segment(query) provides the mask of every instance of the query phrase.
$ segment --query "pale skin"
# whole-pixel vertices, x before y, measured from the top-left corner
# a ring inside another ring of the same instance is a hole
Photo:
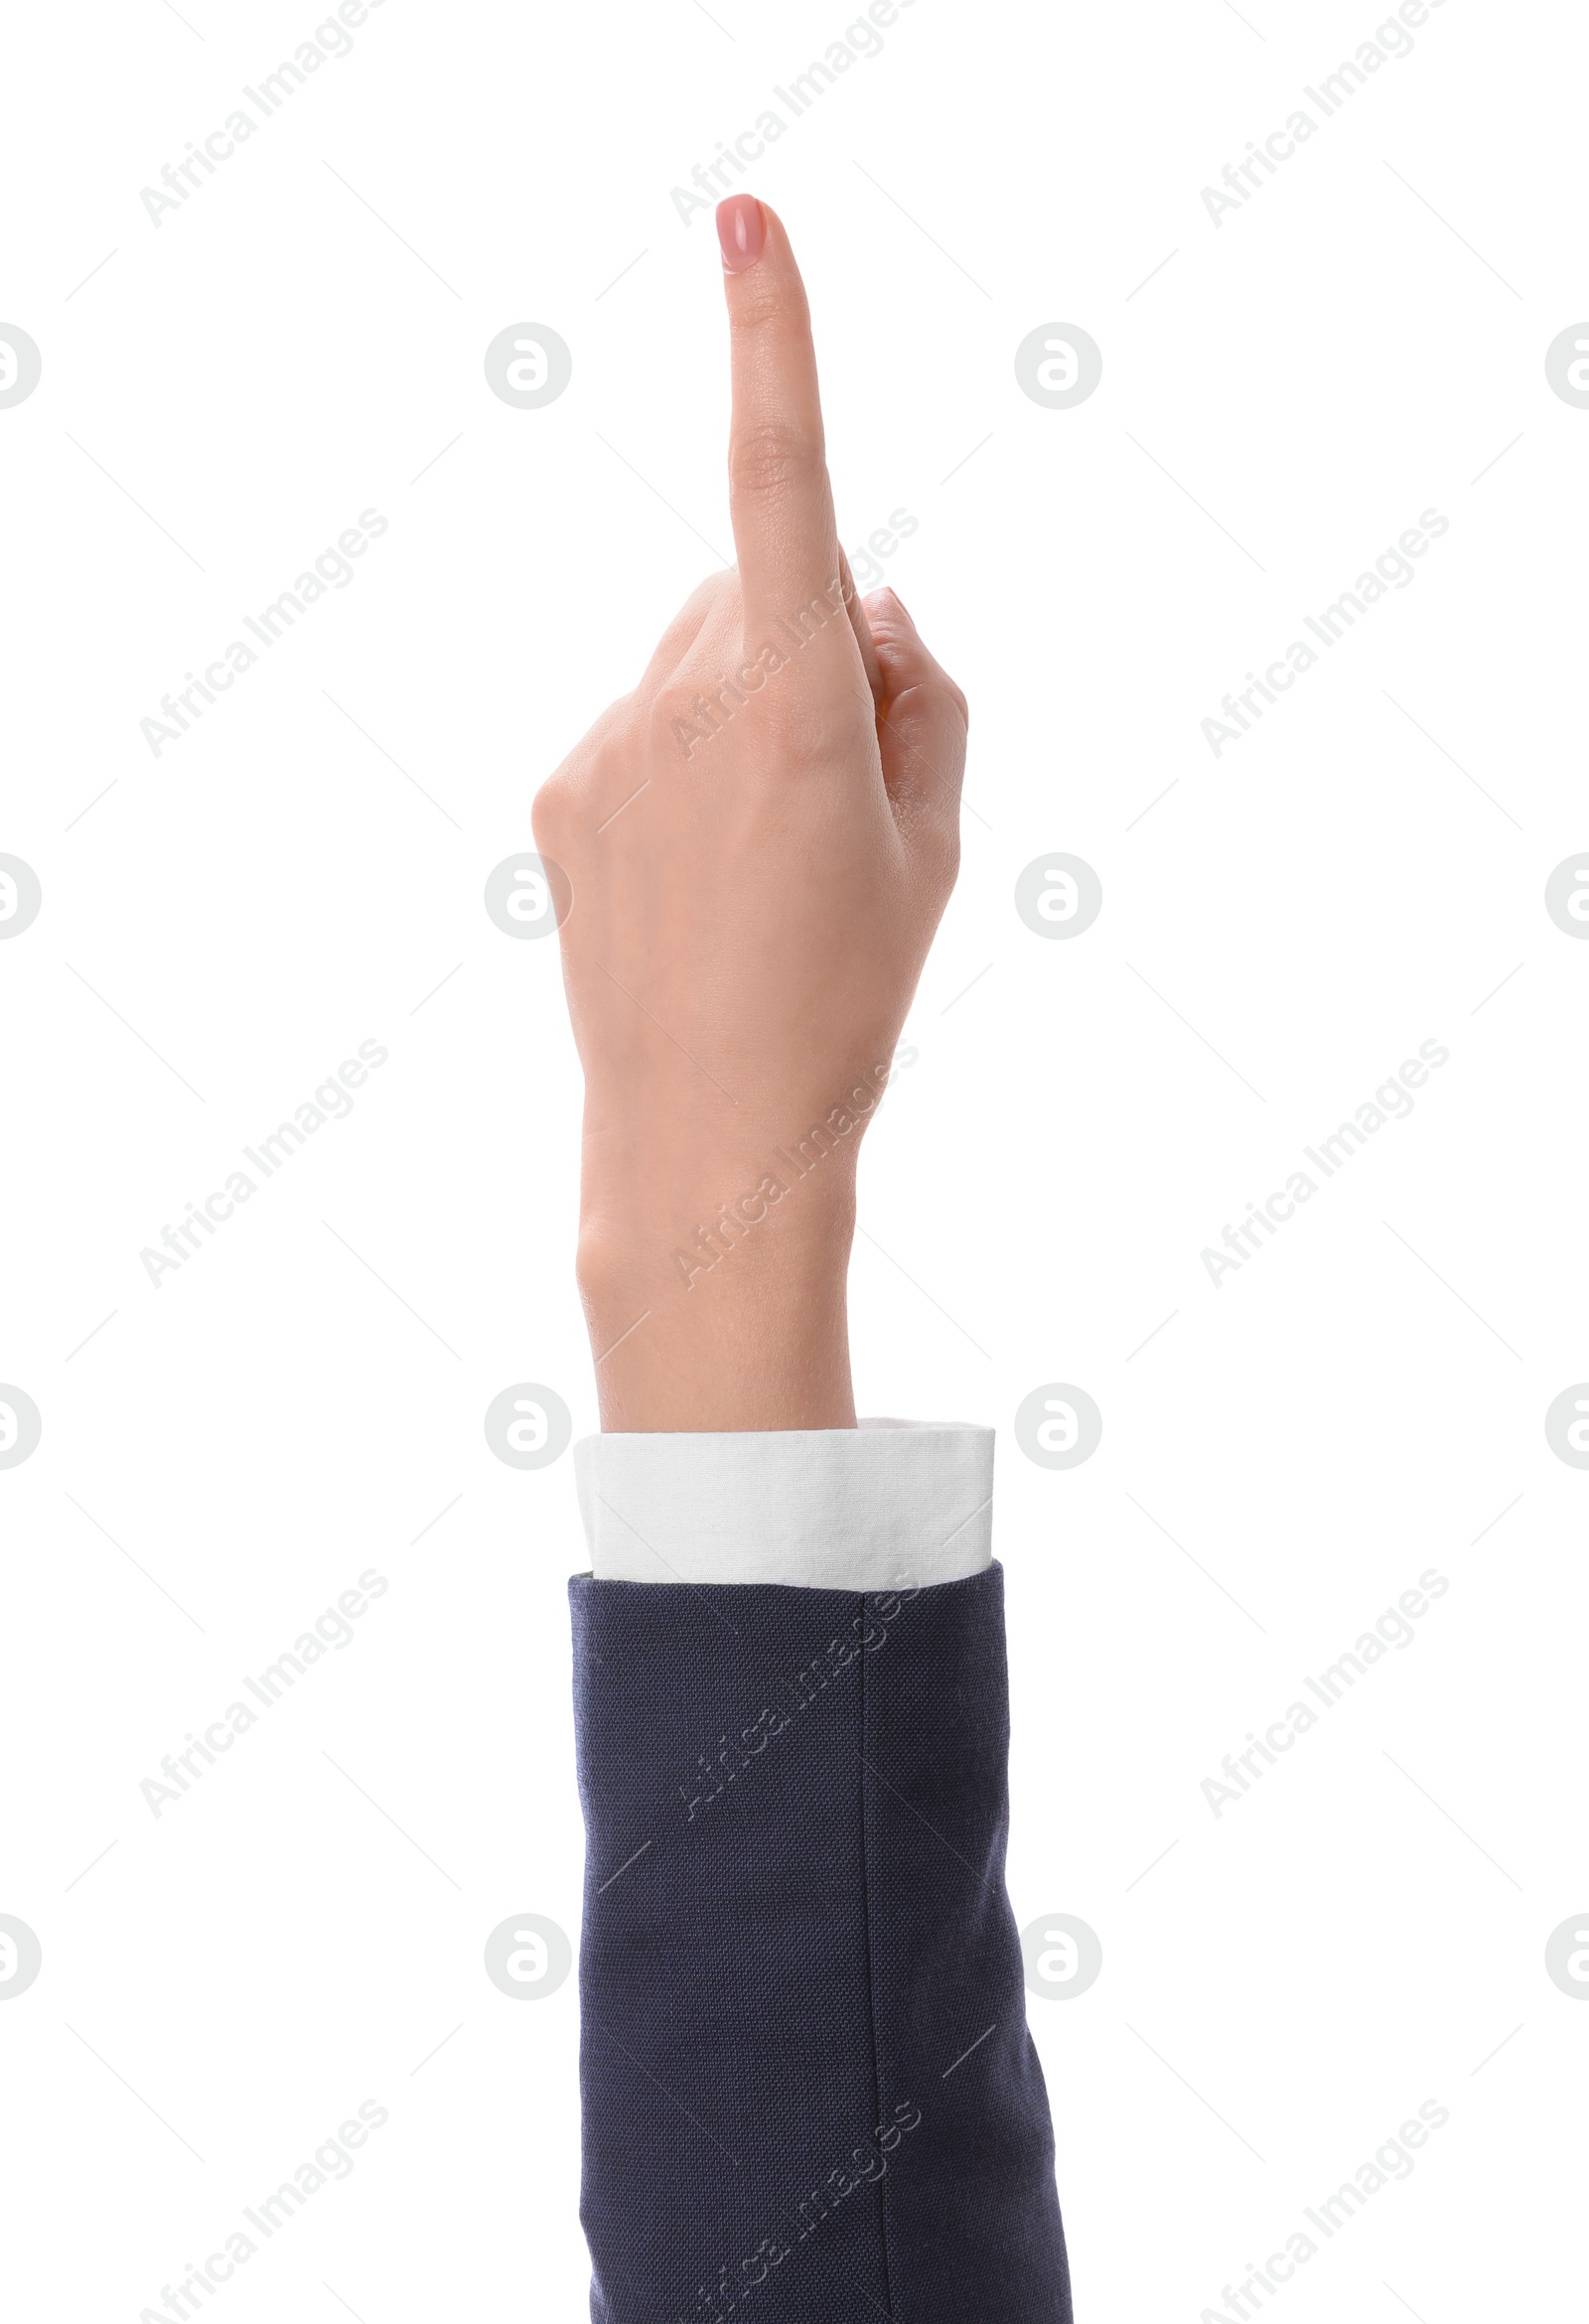
[[[560,932],[566,994],[585,1079],[578,1271],[606,1429],[642,1432],[854,1427],[845,1289],[856,1203],[856,1158],[956,871],[967,707],[892,590],[857,599],[836,533],[807,302],[786,231],[770,208],[738,195],[718,210],[731,347],[730,502],[737,565],[703,583],[669,625],[635,690],[612,705],[536,795],[535,845],[568,876],[573,902]]]

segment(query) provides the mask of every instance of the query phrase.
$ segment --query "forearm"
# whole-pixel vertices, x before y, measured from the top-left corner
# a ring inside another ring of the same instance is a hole
[[[741,2313],[841,2324],[875,2312],[913,2324],[1070,2324],[1071,2304],[1044,2079],[1026,2026],[1020,1946],[1003,1883],[1008,1733],[1001,1569],[939,1586],[860,1592],[749,1586],[645,1588],[577,1579],[572,1586],[579,1759],[589,1837],[581,1964],[586,2146],[583,2212],[596,2268],[593,2313],[604,2324],[732,2324]]]

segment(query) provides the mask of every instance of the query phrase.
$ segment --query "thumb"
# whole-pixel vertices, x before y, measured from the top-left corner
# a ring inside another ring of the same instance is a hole
[[[956,830],[969,716],[965,696],[928,650],[903,602],[890,587],[865,598],[864,610],[879,663],[883,687],[878,709],[878,738],[885,784],[896,809],[907,811],[912,822],[926,817]]]

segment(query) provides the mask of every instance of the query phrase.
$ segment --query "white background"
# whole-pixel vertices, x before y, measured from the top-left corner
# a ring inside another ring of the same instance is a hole
[[[1431,2098],[1451,2120],[1273,2300],[1292,2319],[1561,2315],[1579,2297],[1586,2011],[1545,1977],[1546,1936],[1589,1902],[1582,1806],[1585,1476],[1546,1447],[1544,1407],[1584,1375],[1584,945],[1545,916],[1546,874],[1588,841],[1581,698],[1588,416],[1549,391],[1544,348],[1585,312],[1582,19],[1569,7],[1455,0],[1218,227],[1199,197],[1375,29],[1370,1],[1163,0],[1085,11],[919,0],[745,180],[786,216],[811,287],[844,541],[913,512],[889,576],[972,700],[964,869],[908,1028],[918,1054],[867,1140],[851,1297],[862,1409],[996,1420],[1012,1652],[1015,1913],[1085,1918],[1105,1958],[1088,1994],[1033,2004],[1083,2324],[1200,2315]],[[138,197],[315,29],[306,5],[99,0],[16,18],[8,40],[1,313],[43,349],[40,388],[0,417],[6,696],[0,844],[40,874],[44,910],[1,953],[7,1197],[0,1369],[43,1412],[40,1449],[0,1477],[5,1823],[0,1905],[39,1932],[44,1972],[0,2013],[8,2313],[133,2320],[368,2099],[390,2121],[210,2303],[231,2318],[582,2317],[573,1984],[523,2007],[485,1978],[487,1933],[527,1910],[577,1932],[582,1841],[571,1764],[565,1577],[582,1562],[570,1460],[522,1474],[492,1457],[481,1415],[506,1383],[549,1382],[588,1431],[596,1410],[572,1276],[578,1089],[553,944],[508,942],[481,907],[490,868],[529,844],[528,800],[725,549],[725,326],[709,212],[684,226],[669,194],[845,29],[840,6],[623,0],[581,11],[394,0],[157,227]],[[368,1567],[390,1583],[355,1636],[157,1819],[138,1787]],[[138,726],[368,507],[389,520],[355,572],[157,761]],[[156,1290],[138,1256],[367,1038],[390,1060],[305,1150]],[[1199,726],[1429,508],[1450,529],[1321,664],[1217,761]],[[1428,1039],[1450,1063],[1260,1253],[1215,1288],[1199,1256]],[[1431,1566],[1449,1591],[1320,1726],[1217,1819],[1199,1787]],[[1059,847],[1097,867],[1105,908],[1084,939],[1043,943],[1012,908],[1022,866]],[[1105,1434],[1084,1468],[1039,1470],[1008,1433],[1020,1398],[1053,1380],[1088,1387]],[[528,319],[568,341],[573,384],[539,412],[487,390],[486,343]],[[1056,319],[1097,339],[1103,384],[1070,412],[1020,393],[1014,348]]]

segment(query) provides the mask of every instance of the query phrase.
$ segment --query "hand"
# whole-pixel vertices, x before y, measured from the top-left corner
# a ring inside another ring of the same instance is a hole
[[[891,590],[858,602],[835,528],[808,313],[798,271],[780,220],[750,196],[736,196],[718,209],[732,351],[731,510],[738,566],[703,583],[666,631],[636,690],[611,707],[535,798],[536,847],[568,876],[573,902],[560,930],[566,993],[586,1082],[578,1263],[606,1428],[636,1431],[853,1427],[845,1301],[858,1144],[882,1091],[930,943],[954,882],[967,708]]]

